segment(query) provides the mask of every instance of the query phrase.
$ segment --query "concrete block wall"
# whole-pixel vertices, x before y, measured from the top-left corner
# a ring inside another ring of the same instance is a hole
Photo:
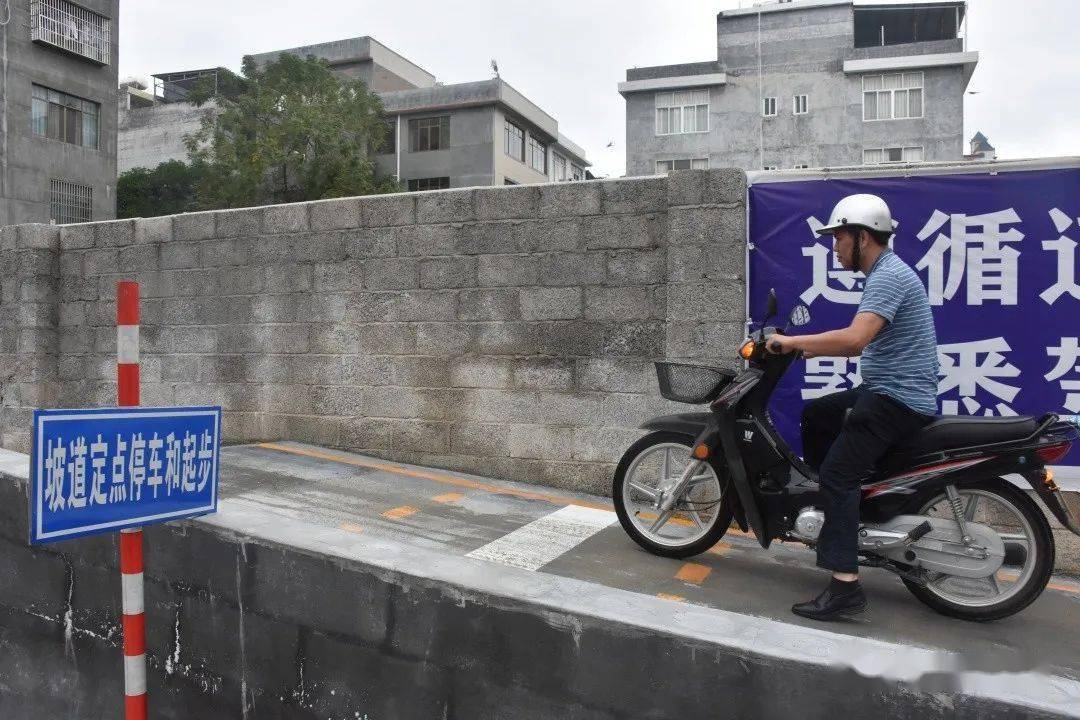
[[[3,426],[5,447],[28,450],[28,406],[95,406],[115,403],[115,284],[124,278],[140,281],[142,296],[142,404],[221,404],[227,443],[285,438],[360,451],[391,459],[583,490],[606,492],[615,460],[639,432],[635,426],[655,414],[689,409],[659,398],[651,362],[666,357],[732,364],[742,332],[745,176],[740,170],[684,171],[668,177],[390,195],[70,226],[25,226],[4,231],[23,262],[3,264],[21,291],[5,314],[4,340],[28,395],[13,398]]]

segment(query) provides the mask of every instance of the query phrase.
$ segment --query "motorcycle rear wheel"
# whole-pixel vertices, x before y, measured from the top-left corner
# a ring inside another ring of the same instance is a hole
[[[726,469],[709,462],[694,476],[697,480],[676,506],[678,510],[666,525],[672,530],[667,534],[649,532],[647,528],[656,518],[656,511],[648,506],[648,492],[655,490],[662,477],[651,478],[647,465],[655,464],[657,455],[662,468],[667,468],[667,478],[678,477],[691,460],[690,454],[695,438],[691,435],[668,431],[657,431],[639,439],[624,454],[615,470],[612,493],[616,512],[623,529],[639,545],[654,555],[682,559],[699,554],[714,546],[723,536],[732,522],[733,512],[727,494],[729,484]]]
[[[1022,529],[1021,533],[1011,532],[1006,544],[1024,545],[1022,552],[1007,552],[1006,561],[1013,555],[1015,562],[1023,561],[1014,570],[1004,566],[986,580],[987,588],[997,588],[1002,599],[995,602],[992,596],[983,601],[964,599],[960,593],[946,589],[945,583],[955,580],[960,591],[971,582],[945,576],[934,579],[925,587],[904,578],[904,583],[914,596],[939,613],[952,617],[972,621],[993,621],[1018,613],[1037,599],[1048,583],[1054,567],[1055,545],[1050,525],[1038,504],[1024,492],[1001,478],[994,478],[957,488],[968,514],[974,516],[979,502],[992,507],[995,501],[1000,506],[991,517],[989,508],[982,508],[983,517],[969,517],[970,520],[991,524],[997,529]],[[953,515],[944,494],[925,500],[919,514],[945,512],[945,518]],[[1001,592],[1001,585],[1011,582],[1007,592]],[[1007,519],[1008,514],[1015,515],[1012,520]]]

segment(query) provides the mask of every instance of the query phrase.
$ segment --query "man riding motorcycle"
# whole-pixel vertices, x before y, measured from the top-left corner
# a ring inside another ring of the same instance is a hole
[[[864,272],[867,279],[858,310],[849,327],[811,335],[773,337],[767,348],[780,354],[800,350],[807,356],[861,356],[862,386],[822,397],[807,404],[803,412],[801,428],[806,462],[818,472],[823,501],[824,522],[817,545],[817,566],[833,571],[829,586],[815,599],[792,606],[794,614],[823,621],[862,612],[868,603],[858,580],[858,546],[860,487],[885,452],[935,419],[938,374],[936,334],[927,294],[917,274],[887,246],[895,226],[888,206],[879,196],[857,193],[844,198],[834,207],[828,223],[817,232],[834,236],[834,252],[845,269]]]

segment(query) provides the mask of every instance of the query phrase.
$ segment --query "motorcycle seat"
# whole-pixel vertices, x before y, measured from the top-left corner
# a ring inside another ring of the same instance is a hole
[[[1037,419],[1030,416],[998,417],[963,416],[937,416],[939,417],[914,435],[911,440],[896,448],[897,451],[910,457],[915,457],[940,451],[954,449],[1020,440],[1034,433],[1038,425]]]

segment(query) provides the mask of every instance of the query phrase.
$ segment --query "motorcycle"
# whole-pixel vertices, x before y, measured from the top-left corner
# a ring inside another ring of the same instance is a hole
[[[1051,528],[1037,501],[1004,476],[1022,476],[1054,516],[1075,535],[1080,532],[1047,466],[1065,457],[1077,435],[1077,427],[1050,413],[1037,417],[940,416],[902,446],[889,451],[862,485],[859,543],[860,566],[885,569],[898,575],[912,594],[937,612],[965,620],[986,621],[1007,617],[1024,609],[1044,591],[1054,567],[1055,547]],[[770,291],[766,316],[758,332],[743,343],[738,354],[747,362],[743,371],[671,362],[655,362],[661,394],[668,399],[689,404],[708,404],[708,410],[656,417],[640,426],[650,432],[627,449],[614,472],[613,497],[620,524],[635,542],[652,554],[683,559],[709,550],[735,524],[767,549],[774,540],[798,542],[814,548],[824,520],[816,475],[775,430],[767,407],[778,382],[801,353],[776,354],[766,351],[771,338],[810,321],[809,309],[799,304],[792,310],[785,329],[767,325],[776,315],[776,294]]]

